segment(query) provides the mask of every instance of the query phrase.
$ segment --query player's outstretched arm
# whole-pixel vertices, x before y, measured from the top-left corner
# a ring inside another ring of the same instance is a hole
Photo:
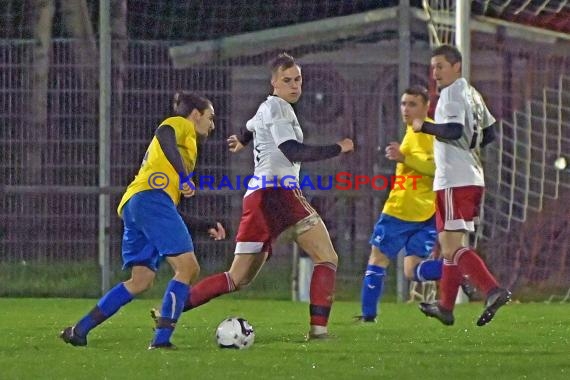
[[[353,140],[348,138],[344,138],[344,139],[336,143],[341,146],[341,153],[346,153],[354,151],[354,144]]]
[[[202,218],[198,218],[190,216],[183,212],[179,212],[184,222],[187,226],[189,230],[198,231],[202,233],[207,232],[210,237],[215,240],[222,240],[226,238],[226,231],[222,223],[218,221],[205,220]]]
[[[247,145],[248,145],[251,140],[253,140],[253,132],[242,126],[239,133],[240,134],[232,135],[227,139],[228,145],[230,152],[235,153],[240,151]]]
[[[347,153],[354,150],[354,145],[351,139],[346,138],[335,144],[321,146],[304,144],[294,140],[288,140],[280,144],[278,147],[290,162],[306,162],[323,160],[335,157],[342,153]]]
[[[412,129],[416,132],[421,132],[445,139],[452,140],[456,140],[460,138],[462,134],[463,125],[458,123],[451,123],[437,124],[428,122],[421,119],[415,119],[412,124]]]
[[[224,227],[220,222],[216,222],[216,225],[208,229],[208,233],[211,238],[215,240],[222,240],[226,238],[226,232]]]

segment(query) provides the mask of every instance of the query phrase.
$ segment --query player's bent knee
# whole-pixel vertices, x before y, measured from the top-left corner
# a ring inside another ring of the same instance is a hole
[[[183,270],[178,272],[178,274],[189,281],[189,283],[194,283],[198,278],[200,273],[200,269],[199,265],[196,264],[184,269]]]
[[[338,256],[336,252],[336,251],[333,250],[332,253],[329,254],[328,257],[325,258],[325,262],[328,262],[335,265],[336,266],[338,266]]]
[[[167,260],[174,270],[176,279],[189,284],[196,280],[199,275],[200,267],[196,258],[193,252],[188,252],[180,255],[172,256],[168,257]]]
[[[374,247],[373,246],[369,259],[368,264],[371,265],[379,266],[385,268],[389,266],[390,262],[390,258],[381,252],[380,252],[378,248]]]
[[[414,280],[415,276],[413,269],[409,269],[405,268],[404,271],[404,275],[407,280]]]
[[[322,247],[324,248],[320,250],[318,249],[313,252],[306,251],[313,261],[314,264],[325,263],[330,263],[336,266],[338,265],[338,255],[334,249],[329,249]]]
[[[197,265],[193,273],[191,275],[190,280],[190,284],[191,284],[195,283],[198,279],[200,274],[201,269],[199,265]]]
[[[325,251],[321,254],[318,254],[316,258],[314,260],[314,265],[318,264],[327,263],[333,264],[334,266],[338,266],[338,255],[337,255],[335,250],[333,249],[334,250]]]
[[[181,266],[176,269],[176,276],[181,278],[185,280],[189,283],[191,283],[195,281],[198,277],[200,272],[200,266],[196,263],[189,264],[191,263]]]
[[[132,295],[136,295],[141,293],[152,287],[156,274],[153,270],[145,266],[140,265],[136,265],[131,268],[131,278],[123,283],[127,289]]]
[[[134,276],[124,283],[127,289],[131,294],[136,295],[144,292],[152,287],[154,282],[154,277],[140,276]]]

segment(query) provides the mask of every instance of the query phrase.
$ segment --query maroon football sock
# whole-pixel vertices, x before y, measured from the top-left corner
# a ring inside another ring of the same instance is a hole
[[[310,287],[310,325],[327,326],[329,316],[334,296],[336,272],[336,265],[329,263],[319,263],[314,266]]]
[[[457,265],[456,265],[451,261],[444,259],[442,269],[442,276],[440,282],[440,298],[439,303],[441,307],[449,311],[453,311],[459,287],[461,283],[462,277],[461,273]]]
[[[209,276],[200,281],[195,285],[190,288],[190,290],[183,312],[197,307],[205,303],[214,298],[224,294],[232,292],[236,290],[235,286],[228,272],[224,272]]]
[[[464,247],[456,251],[454,257],[454,261],[463,275],[467,275],[472,283],[485,294],[487,294],[491,290],[499,286],[495,278],[489,271],[483,260],[479,257],[475,251],[468,247]]]

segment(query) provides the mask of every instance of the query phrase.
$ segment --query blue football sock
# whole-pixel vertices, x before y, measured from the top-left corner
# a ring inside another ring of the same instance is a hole
[[[383,286],[386,269],[382,267],[373,265],[368,265],[366,271],[363,281],[361,295],[362,317],[373,318],[377,316],[378,304],[383,293]]]
[[[163,300],[161,311],[161,316],[158,327],[155,332],[155,335],[152,344],[155,345],[159,345],[168,344],[176,323],[182,312],[189,293],[190,287],[186,284],[173,279],[168,284]]]
[[[121,307],[129,302],[133,299],[133,295],[130,294],[123,283],[118,284],[104,295],[99,301],[96,306],[75,325],[74,329],[75,333],[81,336],[85,336],[95,327],[116,313]]]
[[[429,281],[433,281],[441,279],[442,271],[442,260],[426,260],[419,263],[414,270],[414,281],[420,282]]]

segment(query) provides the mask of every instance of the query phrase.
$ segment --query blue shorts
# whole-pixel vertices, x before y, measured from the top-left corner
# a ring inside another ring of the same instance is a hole
[[[382,213],[380,217],[375,225],[373,233],[370,239],[370,244],[378,248],[382,253],[391,258],[396,257],[402,248],[405,248],[406,256],[414,255],[423,258],[428,257],[432,252],[437,236],[435,221],[434,216],[423,222],[408,222]]]
[[[170,197],[163,190],[149,190],[135,194],[123,207],[122,213],[124,228],[122,247],[123,269],[138,265],[146,266],[154,271],[158,269],[162,256],[174,256],[182,253],[194,251],[193,243],[188,229]]]

